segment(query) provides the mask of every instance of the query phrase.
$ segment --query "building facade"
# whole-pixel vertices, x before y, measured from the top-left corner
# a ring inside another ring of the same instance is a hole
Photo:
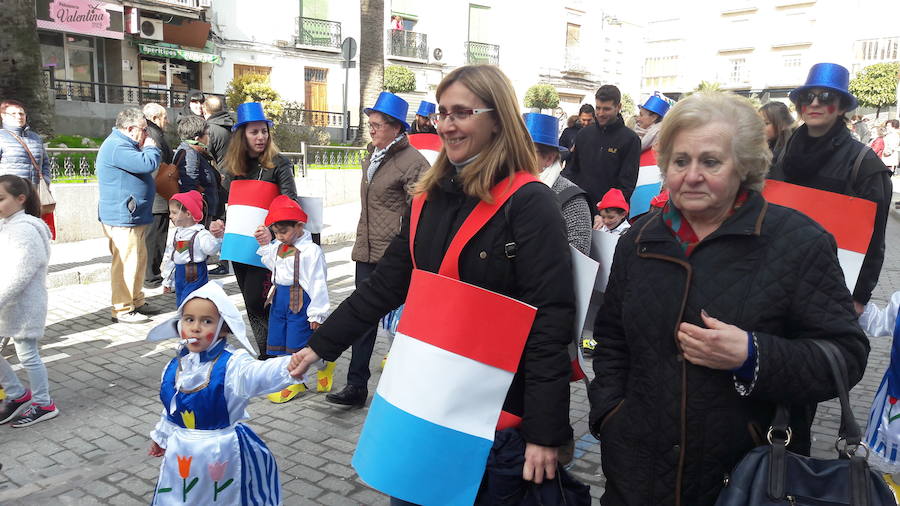
[[[747,95],[756,95],[762,99],[787,100],[788,92],[804,82],[810,67],[817,62],[832,62],[848,67],[852,75],[871,63],[899,60],[900,26],[896,21],[897,3],[886,0],[727,0],[716,4],[688,4],[655,9],[647,24],[641,92],[643,96],[659,91],[676,98],[694,89],[703,81],[719,84],[721,88]]]

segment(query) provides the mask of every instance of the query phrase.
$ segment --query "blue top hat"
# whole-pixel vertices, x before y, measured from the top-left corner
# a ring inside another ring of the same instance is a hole
[[[408,103],[397,95],[389,92],[381,92],[374,106],[363,110],[367,116],[373,111],[379,112],[391,117],[399,121],[403,124],[405,130],[409,130],[410,126],[406,121],[406,117],[408,110]]]
[[[416,113],[416,114],[422,116],[427,117],[436,112],[436,104],[422,100]]]
[[[530,134],[534,143],[540,144],[556,148],[564,152],[569,150],[565,147],[558,144],[558,121],[555,117],[538,113],[526,113],[524,116],[526,127]]]
[[[846,110],[852,110],[857,108],[858,104],[857,99],[848,91],[849,79],[849,71],[844,67],[840,65],[832,63],[816,63],[810,70],[806,82],[803,86],[796,88],[790,92],[789,97],[792,102],[796,104],[800,95],[811,88],[825,88],[836,91],[842,94],[845,98],[844,102],[848,105]]]
[[[640,107],[656,114],[661,118],[664,117],[670,107],[669,103],[657,96],[654,95],[649,97],[645,103]]]
[[[237,108],[237,123],[232,127],[232,131],[236,131],[241,126],[250,122],[261,121],[265,121],[271,129],[272,125],[272,121],[266,118],[265,115],[262,104],[258,102],[249,102],[240,104]]]

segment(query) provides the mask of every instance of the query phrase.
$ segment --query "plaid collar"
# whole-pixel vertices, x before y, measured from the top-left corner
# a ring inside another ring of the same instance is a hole
[[[691,255],[700,240],[695,232],[686,219],[684,219],[681,213],[672,203],[671,198],[663,208],[662,215],[662,219],[688,257]],[[732,216],[749,198],[749,191],[745,189],[740,191],[737,195],[733,205],[726,217],[726,220]]]

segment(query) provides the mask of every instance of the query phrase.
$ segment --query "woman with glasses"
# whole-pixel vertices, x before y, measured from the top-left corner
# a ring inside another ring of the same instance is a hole
[[[389,92],[382,92],[373,107],[365,109],[372,141],[367,148],[369,155],[362,161],[361,197],[361,212],[351,258],[356,263],[355,282],[358,288],[368,279],[393,238],[400,232],[401,218],[408,210],[412,198],[411,193],[422,172],[429,168],[428,162],[409,142],[407,135],[410,126],[406,121],[408,103],[401,98]],[[357,341],[353,343],[346,385],[341,391],[326,395],[326,401],[338,405],[357,407],[364,406],[368,395],[369,365],[376,338],[377,326],[373,325],[357,336]]]
[[[2,129],[0,129],[0,175],[15,175],[31,181],[36,189],[42,178],[49,187],[51,180],[50,159],[45,150],[42,137],[27,125],[27,115],[24,104],[16,100],[8,99],[0,102],[0,119],[2,119]],[[52,213],[46,213],[41,218],[50,226],[52,238],[56,237],[55,225]]]
[[[566,232],[554,192],[537,178],[538,166],[532,141],[525,126],[511,82],[498,68],[488,65],[463,66],[448,74],[437,88],[438,113],[430,115],[444,144],[435,162],[418,183],[411,213],[404,215],[399,233],[392,241],[366,283],[361,284],[320,327],[292,363],[294,376],[303,373],[319,356],[332,361],[384,315],[407,300],[390,359],[373,401],[367,425],[382,406],[382,387],[391,371],[414,367],[429,369],[427,365],[406,363],[397,350],[407,321],[414,300],[425,299],[436,315],[450,302],[445,294],[416,290],[423,284],[411,284],[411,279],[431,279],[427,273],[455,273],[461,282],[521,301],[537,309],[532,326],[525,328],[524,350],[509,388],[497,428],[518,427],[520,465],[522,478],[539,483],[556,475],[558,448],[573,438],[569,420],[569,379],[572,371],[567,350],[572,334],[574,295],[571,263]],[[463,341],[497,316],[474,305],[453,324],[470,330],[453,332],[453,339]],[[459,413],[488,401],[463,388],[449,403],[435,407],[441,412]],[[418,397],[428,405],[447,396],[450,386],[435,386]],[[410,488],[422,469],[410,463],[407,468],[392,468],[391,473],[402,474]],[[403,498],[407,501],[429,504],[437,502],[412,493]],[[436,331],[449,327],[450,320],[431,320]],[[512,432],[500,431],[493,449]],[[360,446],[356,458],[373,457]],[[456,471],[454,466],[446,466],[441,474],[448,475]],[[509,349],[494,347],[494,353],[509,354]],[[496,336],[473,345],[501,338]],[[394,498],[393,504],[406,504]]]
[[[795,105],[803,124],[793,133],[771,169],[770,178],[817,189],[859,197],[876,203],[877,207],[874,230],[852,294],[855,308],[861,314],[877,283],[884,259],[886,221],[892,195],[891,173],[874,152],[860,142],[853,139],[847,126],[848,120],[845,114],[857,107],[857,99],[848,91],[849,73],[845,67],[831,63],[818,63],[811,68],[806,84],[791,91],[789,97]]]

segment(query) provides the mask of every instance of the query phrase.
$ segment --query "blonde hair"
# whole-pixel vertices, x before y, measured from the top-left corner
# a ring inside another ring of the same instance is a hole
[[[490,141],[477,158],[462,169],[460,175],[464,194],[475,196],[486,202],[492,202],[490,189],[503,179],[520,171],[537,174],[538,166],[534,147],[519,110],[518,102],[511,82],[497,67],[490,65],[471,65],[457,68],[443,79],[435,92],[438,101],[447,88],[458,81],[484,103],[485,107],[495,109],[487,114],[492,114],[498,128]],[[455,169],[446,155],[446,150],[442,149],[433,166],[423,174],[414,190],[415,194],[427,193],[436,188],[441,178]]]
[[[245,134],[246,127],[250,123],[245,123],[237,128],[231,135],[232,142],[229,142],[227,151],[222,163],[226,169],[232,174],[238,176],[246,176],[250,169],[248,161],[250,157]],[[281,153],[274,141],[272,127],[267,125],[268,129],[269,135],[265,149],[258,158],[260,166],[264,169],[273,169],[275,166],[274,158]]]
[[[763,121],[749,100],[731,93],[719,92],[699,92],[691,95],[676,103],[666,115],[661,125],[656,147],[657,159],[661,171],[664,177],[671,161],[674,140],[681,131],[698,128],[716,121],[729,126],[732,131],[731,144],[736,168],[741,180],[741,188],[761,191],[771,162],[771,155],[765,135]]]

